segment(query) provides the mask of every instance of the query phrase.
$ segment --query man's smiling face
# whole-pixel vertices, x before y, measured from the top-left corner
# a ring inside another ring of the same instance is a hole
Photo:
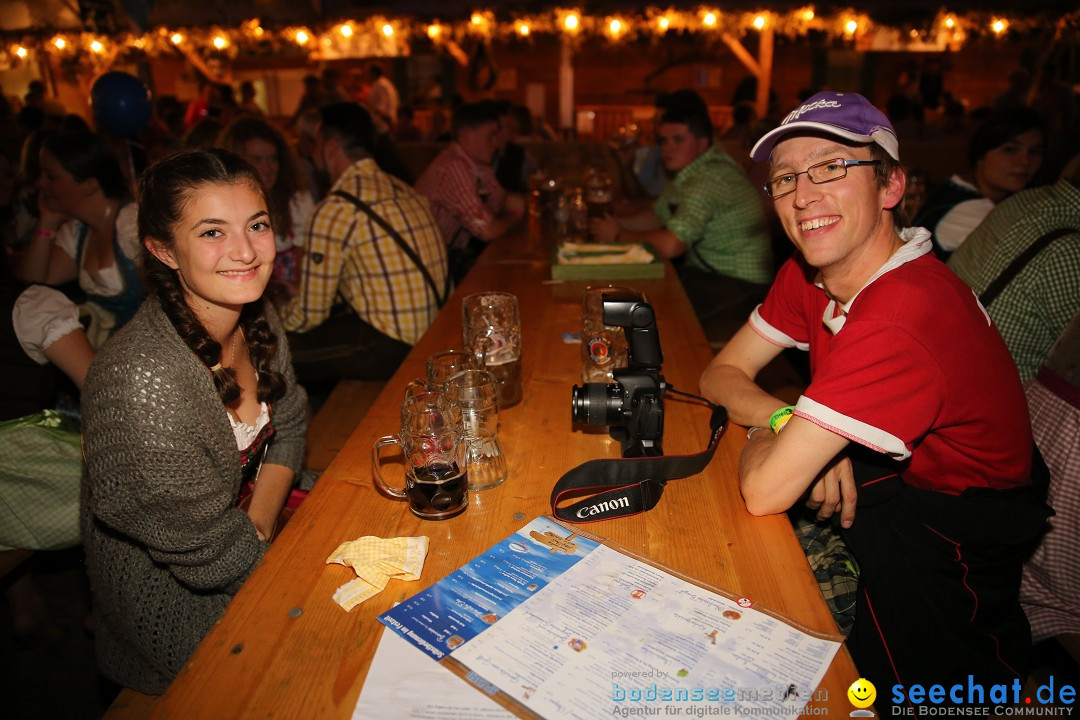
[[[775,208],[787,234],[809,264],[821,270],[844,267],[859,258],[860,253],[875,236],[883,232],[892,233],[891,225],[887,225],[884,211],[890,191],[877,183],[873,167],[855,167],[848,170],[846,177],[830,182],[814,184],[805,173],[798,176],[795,190],[775,200]],[[811,165],[836,158],[865,160],[871,159],[869,146],[849,146],[837,140],[812,136],[792,136],[778,143],[771,155],[771,177],[787,173],[802,173]]]

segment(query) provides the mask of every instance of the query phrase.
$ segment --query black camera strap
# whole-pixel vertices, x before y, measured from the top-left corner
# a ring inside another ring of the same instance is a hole
[[[702,452],[689,455],[590,460],[572,469],[562,476],[551,491],[552,512],[558,519],[572,523],[585,523],[628,516],[651,510],[659,501],[668,480],[684,478],[701,472],[711,460],[728,424],[728,413],[724,406],[715,406],[710,419],[711,437],[708,447]],[[586,498],[562,507],[557,505],[564,495],[579,494],[594,493]]]

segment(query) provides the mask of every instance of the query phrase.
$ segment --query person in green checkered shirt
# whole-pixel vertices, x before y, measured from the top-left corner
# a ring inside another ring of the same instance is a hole
[[[979,295],[1019,256],[1040,237],[1060,229],[1073,228],[1074,232],[1058,238],[1029,261],[986,308],[1002,336],[1016,364],[1022,381],[1026,382],[1034,377],[1045,360],[1052,346],[1080,306],[1080,170],[1071,170],[1071,176],[1063,177],[1053,185],[1018,192],[999,204],[971,234],[949,260],[948,266]]]
[[[593,218],[589,230],[599,242],[642,242],[651,244],[662,257],[676,261],[681,281],[710,339],[719,341],[730,336],[764,297],[774,276],[769,232],[759,192],[754,189],[740,166],[721,148],[712,144],[712,125],[703,101],[700,106],[684,105],[667,110],[661,117],[657,137],[666,170],[674,175],[651,209],[633,216]]]

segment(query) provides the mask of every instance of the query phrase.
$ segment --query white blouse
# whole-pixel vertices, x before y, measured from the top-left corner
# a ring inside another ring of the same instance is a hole
[[[80,288],[90,294],[111,297],[121,294],[124,289],[123,281],[115,261],[111,267],[99,269],[95,274],[88,273],[81,264],[78,269],[78,280]],[[137,203],[129,203],[119,210],[116,221],[117,242],[124,255],[133,261],[137,258],[140,244],[137,227]],[[76,254],[79,234],[83,224],[76,220],[68,220],[57,230],[55,245],[77,262]],[[85,263],[85,246],[83,257]]]
[[[232,413],[225,411],[228,417],[236,440],[238,450],[242,451],[251,446],[255,439],[262,430],[269,422],[269,417],[268,406],[266,402],[260,402],[260,413],[254,424],[249,424],[241,420],[235,418]]]
[[[12,323],[17,338],[24,352],[38,364],[44,365],[49,361],[44,353],[52,344],[69,333],[82,328],[78,321],[78,307],[59,291],[42,285],[32,285],[20,294],[13,307],[12,314]]]

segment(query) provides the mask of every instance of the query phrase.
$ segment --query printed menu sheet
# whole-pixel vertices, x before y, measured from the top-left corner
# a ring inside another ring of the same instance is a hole
[[[797,716],[812,698],[843,638],[806,631],[745,599],[708,589],[562,525],[543,516],[434,585],[379,617],[381,623],[521,716],[588,719],[636,712],[633,708],[666,708],[666,715],[695,714],[709,708],[708,714],[779,714]]]

